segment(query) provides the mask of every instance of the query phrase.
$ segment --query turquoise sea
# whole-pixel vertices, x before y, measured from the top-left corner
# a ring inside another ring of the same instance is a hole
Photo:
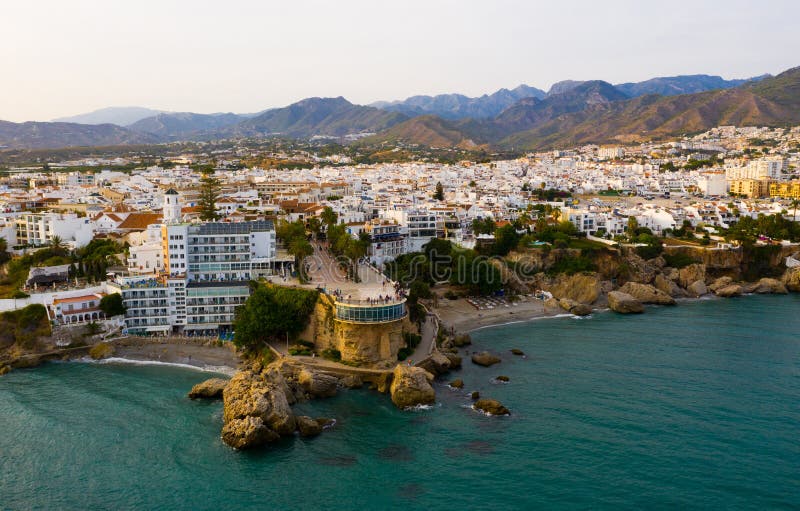
[[[210,375],[172,367],[55,363],[31,370],[19,370],[0,378],[0,509],[175,509],[198,510],[235,509],[679,509],[800,509],[800,296],[754,296],[728,300],[710,300],[653,309],[632,318],[601,312],[588,319],[559,318],[496,327],[475,332],[470,350],[490,349],[502,354],[503,363],[488,369],[467,364],[451,377],[463,377],[467,388],[458,392],[438,384],[439,405],[425,411],[397,411],[387,397],[367,390],[343,391],[333,399],[298,405],[297,412],[337,418],[336,428],[312,440],[293,438],[258,452],[235,452],[220,442],[221,403],[193,402],[184,397],[190,387]],[[468,390],[501,400],[514,414],[506,418],[486,417],[469,409]],[[508,384],[494,384],[493,377],[502,374],[511,377]],[[529,355],[524,359],[509,354],[511,348],[521,348]]]

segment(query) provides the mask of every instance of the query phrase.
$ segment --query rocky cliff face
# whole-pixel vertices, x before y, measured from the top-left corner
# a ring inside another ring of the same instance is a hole
[[[343,361],[365,366],[390,367],[397,361],[397,353],[404,345],[403,332],[416,332],[416,326],[406,318],[401,321],[378,324],[358,324],[336,321],[333,303],[326,296],[320,296],[309,323],[301,338],[313,340],[318,350],[332,349],[340,351]]]
[[[399,408],[406,408],[421,405],[427,405],[435,403],[435,392],[431,385],[434,376],[423,369],[419,367],[398,364],[393,373],[393,380],[390,389],[391,398],[394,404]]]

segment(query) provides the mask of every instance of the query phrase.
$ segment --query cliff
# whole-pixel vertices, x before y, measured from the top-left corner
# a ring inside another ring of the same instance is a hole
[[[385,323],[366,324],[345,322],[336,320],[333,300],[321,294],[312,314],[308,325],[300,338],[313,340],[317,351],[330,350],[340,351],[342,362],[361,366],[390,367],[396,363],[398,351],[405,346],[403,332],[417,332],[417,327],[406,318],[400,321]]]

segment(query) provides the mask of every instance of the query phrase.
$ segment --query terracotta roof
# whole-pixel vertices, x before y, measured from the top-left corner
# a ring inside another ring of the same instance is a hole
[[[122,223],[117,226],[118,229],[137,230],[145,230],[150,224],[160,223],[162,219],[162,215],[158,213],[148,213],[134,212],[129,215]]]
[[[102,298],[103,294],[92,294],[90,295],[86,295],[74,297],[64,298],[58,298],[54,299],[53,304],[65,303],[77,303],[84,302],[92,300],[96,300]]]

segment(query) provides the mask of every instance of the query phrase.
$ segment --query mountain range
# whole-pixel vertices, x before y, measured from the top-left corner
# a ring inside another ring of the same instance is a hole
[[[717,76],[699,75],[654,78],[643,82],[612,85],[601,80],[557,82],[547,92],[524,85],[473,98],[458,94],[412,97],[402,101],[378,102],[368,106],[355,105],[343,98],[309,98],[285,107],[266,110],[256,114],[165,112],[134,108],[105,109],[71,118],[85,122],[15,123],[0,121],[0,148],[36,148],[153,143],[183,140],[207,140],[227,138],[279,136],[304,139],[318,137],[341,138],[351,135],[363,136],[366,143],[396,142],[441,147],[478,147],[524,150],[590,142],[623,142],[703,130],[721,124],[779,125],[800,122],[800,67],[774,77],[766,75],[745,80],[725,80]],[[124,126],[109,123],[91,124],[115,116],[128,121],[145,114]]]

